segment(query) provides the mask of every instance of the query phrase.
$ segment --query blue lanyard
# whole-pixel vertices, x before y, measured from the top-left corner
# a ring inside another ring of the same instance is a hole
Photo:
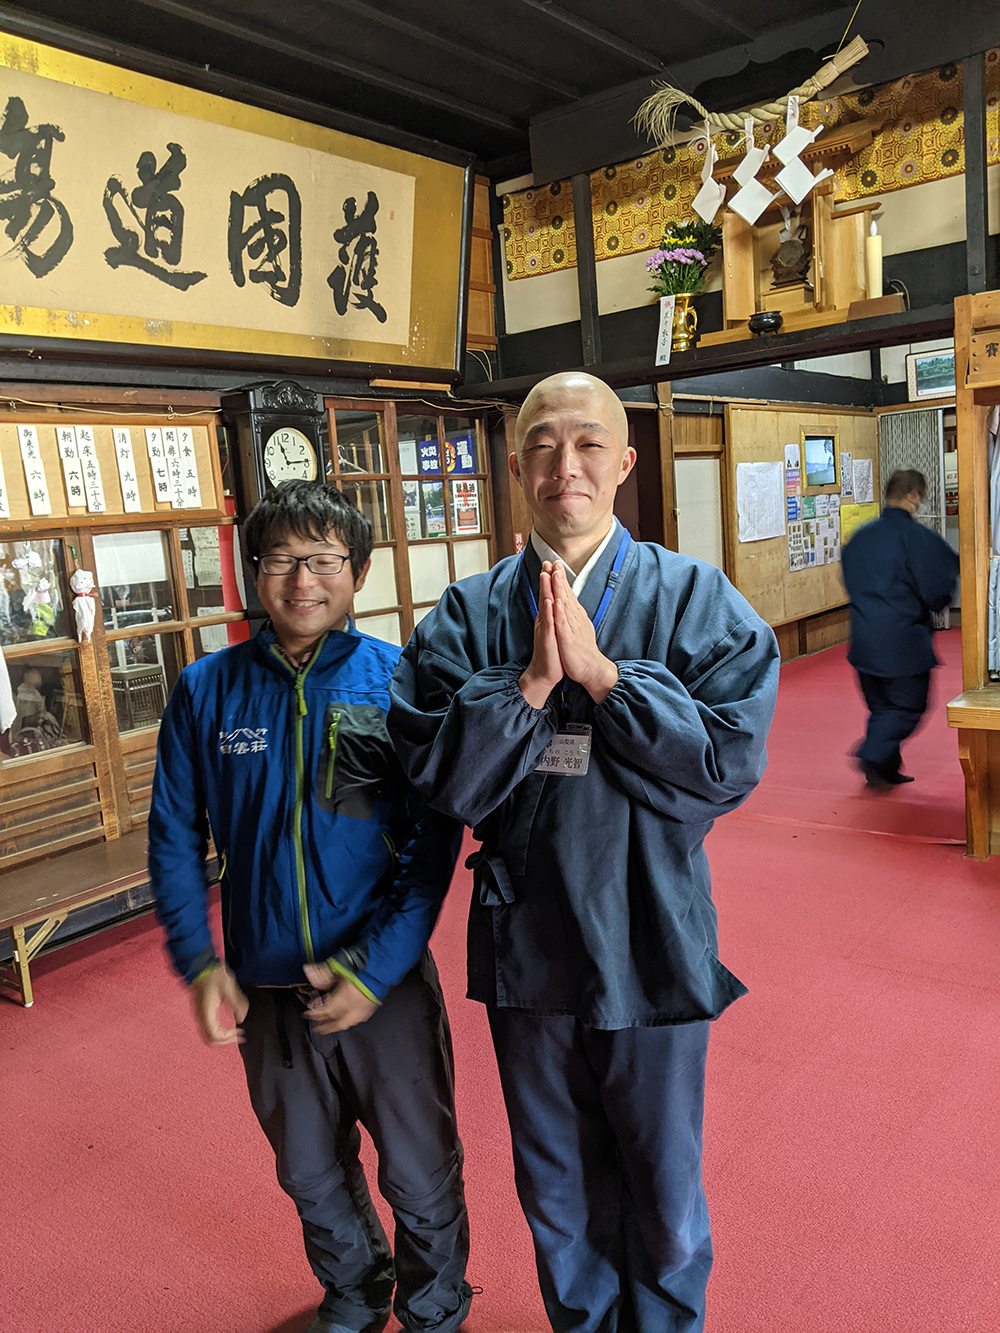
[[[610,605],[631,540],[630,536],[626,530],[623,535],[601,600],[593,617],[593,622],[596,634]],[[522,553],[520,564],[520,575],[531,608],[533,620],[538,618],[538,605],[530,583],[525,564],[526,551]]]

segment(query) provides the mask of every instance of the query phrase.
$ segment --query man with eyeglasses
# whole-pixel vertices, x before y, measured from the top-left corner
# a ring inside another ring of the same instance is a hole
[[[309,1333],[377,1333],[387,1321],[391,1304],[405,1330],[454,1333],[468,1313],[472,1291],[464,1279],[469,1242],[447,1014],[427,944],[451,877],[462,831],[453,819],[430,812],[404,777],[389,741],[385,720],[399,648],[358,632],[348,612],[368,573],[374,533],[368,519],[325,483],[296,481],[281,485],[253,508],[242,533],[268,622],[253,639],[205,657],[182,671],[162,720],[149,826],[150,877],[174,966],[190,987],[194,1016],[208,1045],[239,1045],[254,1111],[276,1154],[279,1183],[299,1209],[308,1260],[326,1293]],[[379,1186],[395,1217],[395,1259],[372,1204],[359,1158],[359,1120],[370,1133],[379,1155]],[[209,831],[220,859],[225,963],[216,953],[209,922],[204,866]]]

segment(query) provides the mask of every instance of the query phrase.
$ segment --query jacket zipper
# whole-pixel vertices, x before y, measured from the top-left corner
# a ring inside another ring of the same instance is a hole
[[[311,963],[315,961],[309,916],[304,853],[302,843],[302,815],[304,803],[305,778],[303,720],[308,713],[303,687],[305,678],[312,666],[318,659],[325,641],[326,634],[320,640],[306,666],[294,670],[274,643],[269,649],[279,662],[290,672],[294,673],[295,709],[295,751],[296,791],[293,822],[293,833],[300,918],[306,961]]]
[[[328,734],[329,753],[325,791],[325,796],[328,801],[332,798],[336,752],[339,724],[341,715],[339,711],[334,711],[331,716]]]

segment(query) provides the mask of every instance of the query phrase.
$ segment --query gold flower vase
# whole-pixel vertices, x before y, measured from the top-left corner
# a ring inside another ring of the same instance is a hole
[[[697,314],[692,304],[694,293],[681,293],[676,295],[672,327],[671,350],[675,352],[683,352],[691,349],[697,339]]]

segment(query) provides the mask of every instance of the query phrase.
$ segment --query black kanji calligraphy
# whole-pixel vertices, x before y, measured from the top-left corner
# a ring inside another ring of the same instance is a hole
[[[340,246],[338,257],[340,262],[326,280],[333,293],[334,304],[338,314],[345,315],[353,295],[355,308],[370,310],[382,324],[387,320],[386,311],[374,298],[373,292],[377,284],[378,245],[375,235],[379,200],[374,192],[369,191],[364,209],[358,215],[356,198],[348,198],[343,205],[345,225],[333,232],[334,238]]]
[[[140,155],[136,169],[141,184],[130,193],[118,177],[109,178],[105,190],[103,204],[113,234],[118,244],[105,251],[106,262],[114,269],[124,265],[136,268],[183,292],[205,278],[205,272],[179,270],[183,242],[184,208],[177,195],[181,185],[180,177],[188,162],[181,146],[168,142],[168,156],[161,167],[157,168],[155,155],[147,150]]]
[[[51,194],[56,185],[51,172],[52,144],[65,141],[64,131],[56,125],[44,124],[29,129],[26,107],[19,97],[9,97],[0,128],[0,153],[14,161],[13,174],[0,183],[0,219],[6,223],[4,231],[34,277],[41,278],[50,273],[66,255],[72,245],[74,233],[71,218],[64,204]]]
[[[228,236],[229,267],[236,286],[243,287],[248,276],[251,283],[265,284],[274,299],[287,306],[295,306],[300,296],[302,275],[301,202],[297,188],[288,175],[274,173],[257,179],[241,194],[231,191]],[[251,263],[247,274],[244,270],[244,255]]]

